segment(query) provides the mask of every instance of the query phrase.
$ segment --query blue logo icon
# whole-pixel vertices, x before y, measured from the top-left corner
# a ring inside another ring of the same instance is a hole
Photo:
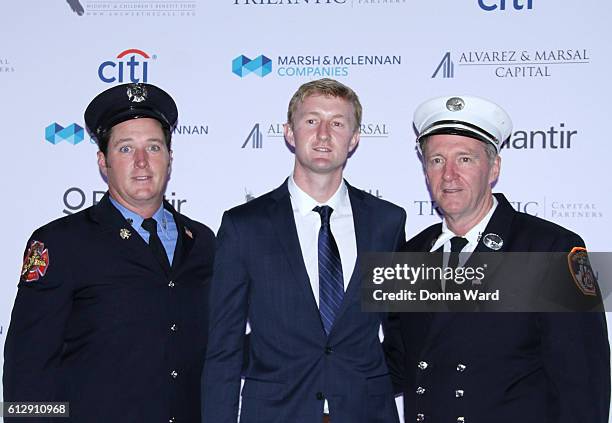
[[[447,52],[444,56],[431,77],[432,78],[436,78],[441,70],[442,72],[442,78],[454,78],[454,64],[451,59],[450,52]]]
[[[84,129],[77,124],[72,124],[64,128],[60,125],[56,123],[53,123],[45,128],[45,139],[49,142],[55,145],[64,140],[73,145],[77,144],[84,140]]]
[[[232,61],[232,72],[240,77],[244,77],[250,73],[254,73],[262,77],[264,77],[272,72],[272,63],[270,59],[263,55],[261,55],[252,60],[242,54]]]

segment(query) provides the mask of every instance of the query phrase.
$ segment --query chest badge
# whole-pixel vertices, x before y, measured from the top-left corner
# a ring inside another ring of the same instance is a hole
[[[493,233],[489,233],[483,236],[483,243],[489,248],[492,250],[497,251],[501,249],[503,245],[503,239],[498,235]]]
[[[119,234],[122,239],[125,240],[129,239],[131,235],[131,231],[125,228],[121,228],[123,229],[120,229]]]

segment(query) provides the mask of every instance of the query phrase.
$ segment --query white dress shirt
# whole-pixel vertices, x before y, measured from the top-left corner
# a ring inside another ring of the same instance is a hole
[[[301,252],[317,305],[319,304],[318,244],[318,237],[321,224],[321,216],[312,209],[317,206],[328,205],[333,209],[330,219],[330,228],[339,250],[342,267],[344,290],[346,290],[354,269],[357,255],[357,251],[353,215],[347,186],[343,181],[332,197],[324,204],[319,203],[298,187],[291,174],[288,181],[288,185]]]
[[[491,208],[481,221],[468,231],[463,237],[469,241],[461,251],[459,257],[459,266],[463,266],[468,259],[470,255],[469,253],[473,252],[478,244],[498,204],[497,200],[493,195],[493,204]],[[443,253],[450,253],[451,249],[450,240],[457,235],[448,228],[446,219],[443,219],[442,226],[442,232],[434,243],[430,251],[432,252],[437,250],[441,247],[443,247]],[[443,266],[446,267],[449,259],[449,254],[443,254]],[[444,278],[441,282],[443,291],[445,291],[445,281]]]

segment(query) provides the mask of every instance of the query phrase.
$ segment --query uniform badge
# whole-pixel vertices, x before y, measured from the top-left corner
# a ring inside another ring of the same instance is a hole
[[[446,107],[449,111],[453,111],[453,112],[462,110],[464,108],[465,104],[464,100],[462,98],[458,97],[452,97],[448,99],[446,103]]]
[[[597,296],[596,285],[596,278],[591,266],[589,260],[586,248],[582,247],[574,247],[568,255],[568,261],[569,269],[573,279],[577,286],[584,295]]]
[[[21,272],[21,280],[27,282],[37,281],[39,278],[44,276],[49,266],[49,255],[48,250],[44,248],[44,243],[34,240],[33,240],[30,245],[25,256]]]
[[[489,248],[495,251],[499,250],[502,248],[503,244],[503,239],[498,235],[493,233],[489,233],[483,236],[483,243]]]
[[[127,89],[127,96],[129,101],[138,103],[146,100],[148,94],[145,86],[141,84],[130,84]]]
[[[189,238],[193,239],[193,233],[187,228],[185,228],[185,233]]]
[[[127,229],[125,228],[121,228],[119,232],[120,237],[125,240],[129,239],[131,235],[131,232]]]

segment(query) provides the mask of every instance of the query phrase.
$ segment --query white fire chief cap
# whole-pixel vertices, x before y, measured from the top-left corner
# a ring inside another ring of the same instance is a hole
[[[502,143],[511,135],[512,127],[512,122],[507,112],[498,105],[488,100],[473,96],[444,96],[428,100],[418,106],[414,113],[413,122],[418,132],[417,143],[421,152],[421,143],[424,138],[432,135],[443,134],[461,135],[477,139],[481,141],[491,143],[499,153]]]

